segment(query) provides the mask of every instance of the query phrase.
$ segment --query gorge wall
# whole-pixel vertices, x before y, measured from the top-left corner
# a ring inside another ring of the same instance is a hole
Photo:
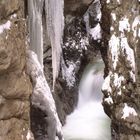
[[[140,139],[140,134],[139,113],[140,109],[139,102],[139,78],[137,78],[139,74],[138,60],[137,50],[139,47],[139,36],[138,32],[139,28],[139,3],[137,0],[131,1],[126,1],[121,0],[119,1],[115,0],[110,1],[102,1],[103,8],[101,12],[106,13],[102,19],[102,26],[104,30],[104,47],[108,50],[107,54],[107,58],[108,62],[106,63],[109,71],[102,89],[105,96],[104,97],[103,102],[105,110],[112,120],[112,139],[118,140],[133,139],[137,140]],[[106,22],[105,18],[110,21]],[[134,4],[129,4],[132,2]]]
[[[1,0],[0,3],[0,140],[31,140],[30,123],[30,102],[29,98],[32,92],[32,85],[28,76],[25,71],[26,70],[25,66],[26,62],[26,46],[27,48],[26,40],[26,20],[24,14],[24,2],[21,0]]]

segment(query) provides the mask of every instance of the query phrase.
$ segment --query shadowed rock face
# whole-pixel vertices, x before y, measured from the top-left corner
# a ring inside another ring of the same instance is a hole
[[[65,15],[69,15],[68,14],[75,16],[81,16],[85,13],[89,6],[94,0],[64,0],[64,11]]]
[[[26,46],[25,41],[26,37],[25,22],[23,10],[24,8],[24,4],[22,0],[1,0],[0,3],[0,140],[22,140],[22,139],[26,140],[27,139],[26,135],[30,133],[30,114],[29,116],[30,109],[30,105],[29,98],[32,91],[32,87],[28,76],[26,75],[25,70],[26,56],[25,52]]]

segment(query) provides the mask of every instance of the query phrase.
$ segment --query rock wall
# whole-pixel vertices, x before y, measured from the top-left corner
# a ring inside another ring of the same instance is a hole
[[[32,86],[28,77],[25,71],[26,58],[26,54],[25,53],[27,44],[26,43],[26,21],[24,17],[24,2],[21,0],[1,0],[0,3],[0,140],[31,140],[30,125],[30,104],[29,99],[30,95],[32,92]]]
[[[102,88],[104,95],[103,103],[105,111],[110,117],[112,121],[112,140],[129,140],[133,139],[136,140],[140,139],[140,108],[139,99],[140,95],[139,90],[139,78],[135,78],[140,74],[136,71],[139,70],[138,62],[139,60],[139,52],[137,51],[139,47],[139,37],[138,32],[140,19],[139,18],[139,4],[137,0],[129,0],[125,1],[121,0],[102,0],[102,11],[103,15],[102,19],[103,37],[103,47],[107,50],[106,54],[107,58],[106,64],[108,76],[105,78],[105,82]]]

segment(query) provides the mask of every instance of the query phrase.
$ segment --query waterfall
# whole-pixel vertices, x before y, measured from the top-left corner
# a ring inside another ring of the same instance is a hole
[[[94,64],[95,65],[92,64],[88,65],[82,77],[79,88],[79,97],[78,104],[73,113],[68,116],[66,120],[66,124],[63,128],[63,131],[65,140],[110,140],[111,138],[110,120],[106,115],[101,104],[102,98],[101,88],[103,81],[103,62],[99,61]]]

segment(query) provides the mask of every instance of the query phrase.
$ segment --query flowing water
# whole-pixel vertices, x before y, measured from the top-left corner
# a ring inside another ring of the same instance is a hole
[[[103,81],[103,64],[100,60],[98,63],[93,65],[89,65],[86,69],[82,77],[79,88],[79,97],[78,104],[73,113],[68,116],[66,120],[66,124],[63,128],[64,138],[66,140],[109,140],[111,139],[110,126],[110,120],[104,112],[101,102],[102,102],[102,97],[101,88]]]

